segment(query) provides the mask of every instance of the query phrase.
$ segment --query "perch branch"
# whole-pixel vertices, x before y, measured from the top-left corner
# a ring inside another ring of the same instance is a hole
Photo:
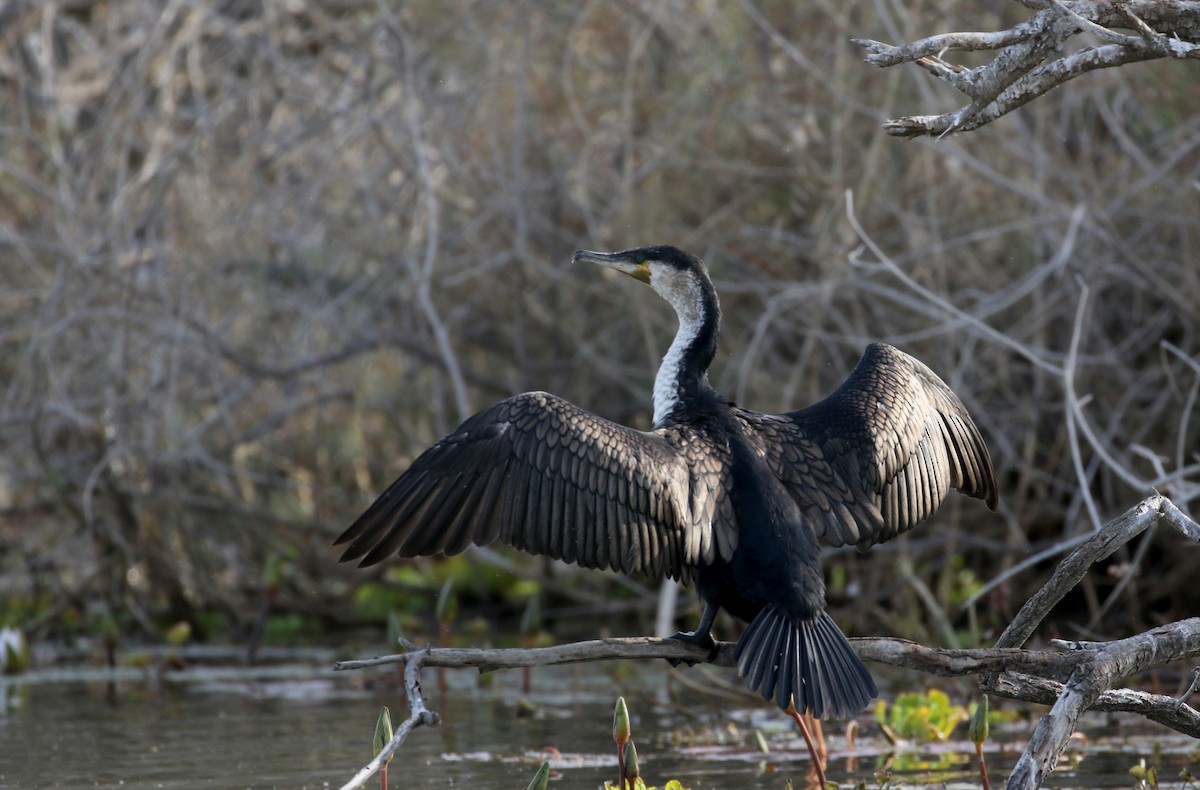
[[[1103,527],[1063,560],[1043,589],[1027,603],[993,649],[939,649],[896,638],[851,638],[852,647],[864,660],[941,676],[980,675],[983,688],[1012,699],[1052,705],[1050,712],[1041,720],[1008,782],[1009,789],[1036,787],[1054,765],[1083,711],[1090,709],[1133,712],[1188,735],[1200,738],[1200,713],[1179,699],[1113,687],[1125,677],[1176,661],[1200,656],[1200,617],[1185,619],[1113,642],[1055,642],[1060,651],[1035,651],[1021,647],[1050,611],[1090,568],[1162,518],[1190,540],[1200,542],[1200,527],[1163,496],[1155,494]],[[342,671],[402,663],[411,714],[388,745],[343,788],[359,787],[390,757],[416,725],[437,723],[437,716],[426,708],[418,680],[421,667],[476,668],[479,672],[618,659],[660,659],[734,667],[735,644],[721,641],[710,660],[708,650],[672,639],[635,637],[592,640],[544,648],[423,648],[402,639],[406,653],[336,663],[333,669]]]
[[[709,661],[707,649],[669,638],[628,637],[591,640],[543,648],[421,648],[406,640],[400,640],[407,652],[368,659],[337,662],[333,669],[343,671],[419,660],[424,667],[475,668],[481,673],[497,670],[609,660],[667,659],[689,663],[707,663],[720,667],[735,667],[735,642],[718,642],[716,655]],[[1021,671],[1066,680],[1085,657],[1077,651],[1066,653],[1012,649],[933,649],[904,639],[856,637],[849,640],[857,653],[865,660],[940,676],[962,676],[986,672]]]
[[[1048,0],[1030,5],[1038,10],[1027,20],[1005,31],[948,33],[929,37],[898,47],[867,39],[852,40],[868,52],[866,62],[884,68],[911,61],[972,99],[966,107],[938,115],[910,116],[887,121],[883,127],[888,133],[902,138],[974,130],[1088,71],[1139,61],[1166,58],[1200,58],[1200,0]],[[994,59],[983,66],[969,68],[942,60],[944,52],[998,51]],[[1105,43],[1065,54],[1065,43],[1084,31]],[[1134,29],[1136,36],[1120,32],[1115,28]]]

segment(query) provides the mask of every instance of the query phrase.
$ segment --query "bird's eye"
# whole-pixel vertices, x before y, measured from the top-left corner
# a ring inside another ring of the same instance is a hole
[[[636,263],[640,265],[641,264],[645,263],[647,257],[643,254],[638,254],[635,259]]]

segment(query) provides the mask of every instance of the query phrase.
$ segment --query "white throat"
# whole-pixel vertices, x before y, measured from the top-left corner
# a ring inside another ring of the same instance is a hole
[[[703,298],[699,287],[691,278],[679,277],[655,277],[650,285],[673,306],[679,319],[679,327],[676,335],[661,363],[657,373],[653,390],[654,413],[653,417],[654,427],[661,427],[679,402],[684,355],[697,337],[703,326]]]

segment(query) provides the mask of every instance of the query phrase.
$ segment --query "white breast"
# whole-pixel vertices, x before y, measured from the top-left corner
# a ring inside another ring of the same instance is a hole
[[[679,329],[661,364],[656,377],[653,391],[654,413],[654,427],[661,427],[678,402],[683,359],[685,354],[698,335],[703,325],[702,314],[703,302],[700,287],[691,277],[669,270],[665,272],[656,271],[650,284],[674,308],[679,320]]]

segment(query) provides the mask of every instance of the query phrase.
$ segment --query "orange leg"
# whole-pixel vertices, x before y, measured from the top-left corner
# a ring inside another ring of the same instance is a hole
[[[797,724],[805,740],[812,761],[812,765],[817,777],[817,786],[823,790],[827,784],[824,769],[824,761],[825,757],[823,736],[821,742],[821,750],[819,754],[808,727],[805,722],[805,718],[812,719],[807,713],[803,716],[796,712],[794,706],[789,706],[787,712]],[[820,732],[820,726],[818,721],[817,726],[818,732]]]
[[[808,711],[804,715],[805,723],[808,725],[816,743],[818,753],[820,757],[822,764],[826,764],[828,754],[824,738],[821,720],[814,717]]]

